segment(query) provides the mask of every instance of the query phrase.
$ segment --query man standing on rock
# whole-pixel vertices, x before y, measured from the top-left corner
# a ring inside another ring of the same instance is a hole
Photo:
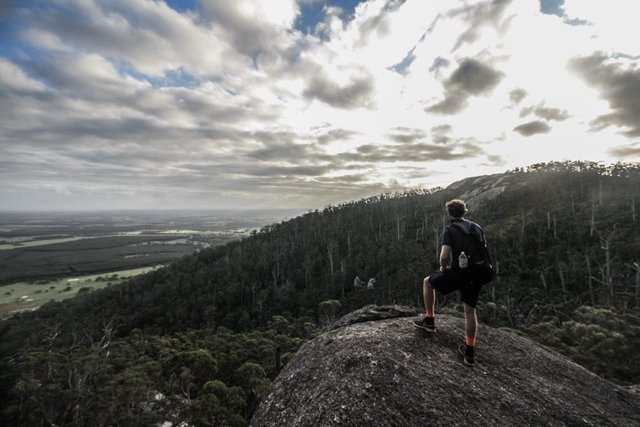
[[[462,249],[466,236],[474,236],[486,249],[486,241],[481,226],[462,217],[468,212],[465,202],[457,198],[446,203],[446,208],[451,218],[451,225],[447,226],[443,235],[442,245],[439,260],[441,269],[423,280],[423,295],[426,312],[422,318],[413,322],[415,326],[430,332],[435,332],[435,289],[445,295],[456,290],[461,290],[461,298],[464,307],[466,340],[464,345],[460,346],[459,351],[466,366],[473,366],[475,362],[475,347],[477,331],[477,324],[476,307],[482,285],[490,280],[475,280],[467,268],[467,258]]]

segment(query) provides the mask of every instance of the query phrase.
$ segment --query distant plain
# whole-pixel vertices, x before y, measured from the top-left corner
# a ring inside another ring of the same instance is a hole
[[[30,213],[12,212],[0,213],[0,319],[8,317],[11,313],[34,309],[51,300],[57,301],[74,296],[79,292],[86,292],[122,282],[130,278],[150,271],[203,248],[219,245],[244,237],[266,225],[272,224],[301,214],[300,210],[275,210],[214,211],[141,211]]]

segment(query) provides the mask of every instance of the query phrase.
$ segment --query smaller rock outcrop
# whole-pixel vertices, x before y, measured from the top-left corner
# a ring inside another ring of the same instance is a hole
[[[462,364],[456,350],[462,342],[464,323],[462,319],[440,314],[437,319],[438,333],[429,334],[412,326],[410,317],[417,313],[413,308],[395,306],[381,307],[369,306],[343,317],[335,324],[335,328],[305,344],[272,384],[268,394],[254,415],[251,426],[424,426],[476,425],[480,426],[557,425],[640,426],[640,402],[636,394],[599,377],[555,352],[518,335],[484,326],[480,327],[476,367],[470,368]]]
[[[452,190],[458,193],[455,197],[465,200],[469,208],[476,210],[479,205],[485,201],[494,199],[504,191],[509,185],[513,185],[509,176],[504,174],[495,174],[468,178],[453,183],[446,188],[446,190]]]

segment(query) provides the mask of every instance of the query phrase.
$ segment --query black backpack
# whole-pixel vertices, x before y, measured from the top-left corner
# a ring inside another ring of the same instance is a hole
[[[466,232],[463,227],[455,223],[451,224],[452,229],[458,232],[462,237],[462,242],[461,251],[464,251],[468,259],[468,267],[460,270],[469,272],[474,283],[480,285],[488,284],[494,277],[494,272],[492,266],[491,259],[487,248],[484,242],[478,239],[476,232],[477,229],[475,224],[471,222],[469,233]]]

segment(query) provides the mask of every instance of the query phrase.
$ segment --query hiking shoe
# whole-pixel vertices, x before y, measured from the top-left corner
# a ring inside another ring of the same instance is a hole
[[[428,332],[432,332],[430,333],[436,332],[435,324],[435,320],[433,317],[429,317],[423,316],[423,317],[419,319],[412,322],[415,327],[423,329]]]
[[[475,365],[474,354],[474,347],[464,345],[460,345],[459,350],[459,354],[464,357],[463,358],[463,363],[468,366],[472,367]]]

